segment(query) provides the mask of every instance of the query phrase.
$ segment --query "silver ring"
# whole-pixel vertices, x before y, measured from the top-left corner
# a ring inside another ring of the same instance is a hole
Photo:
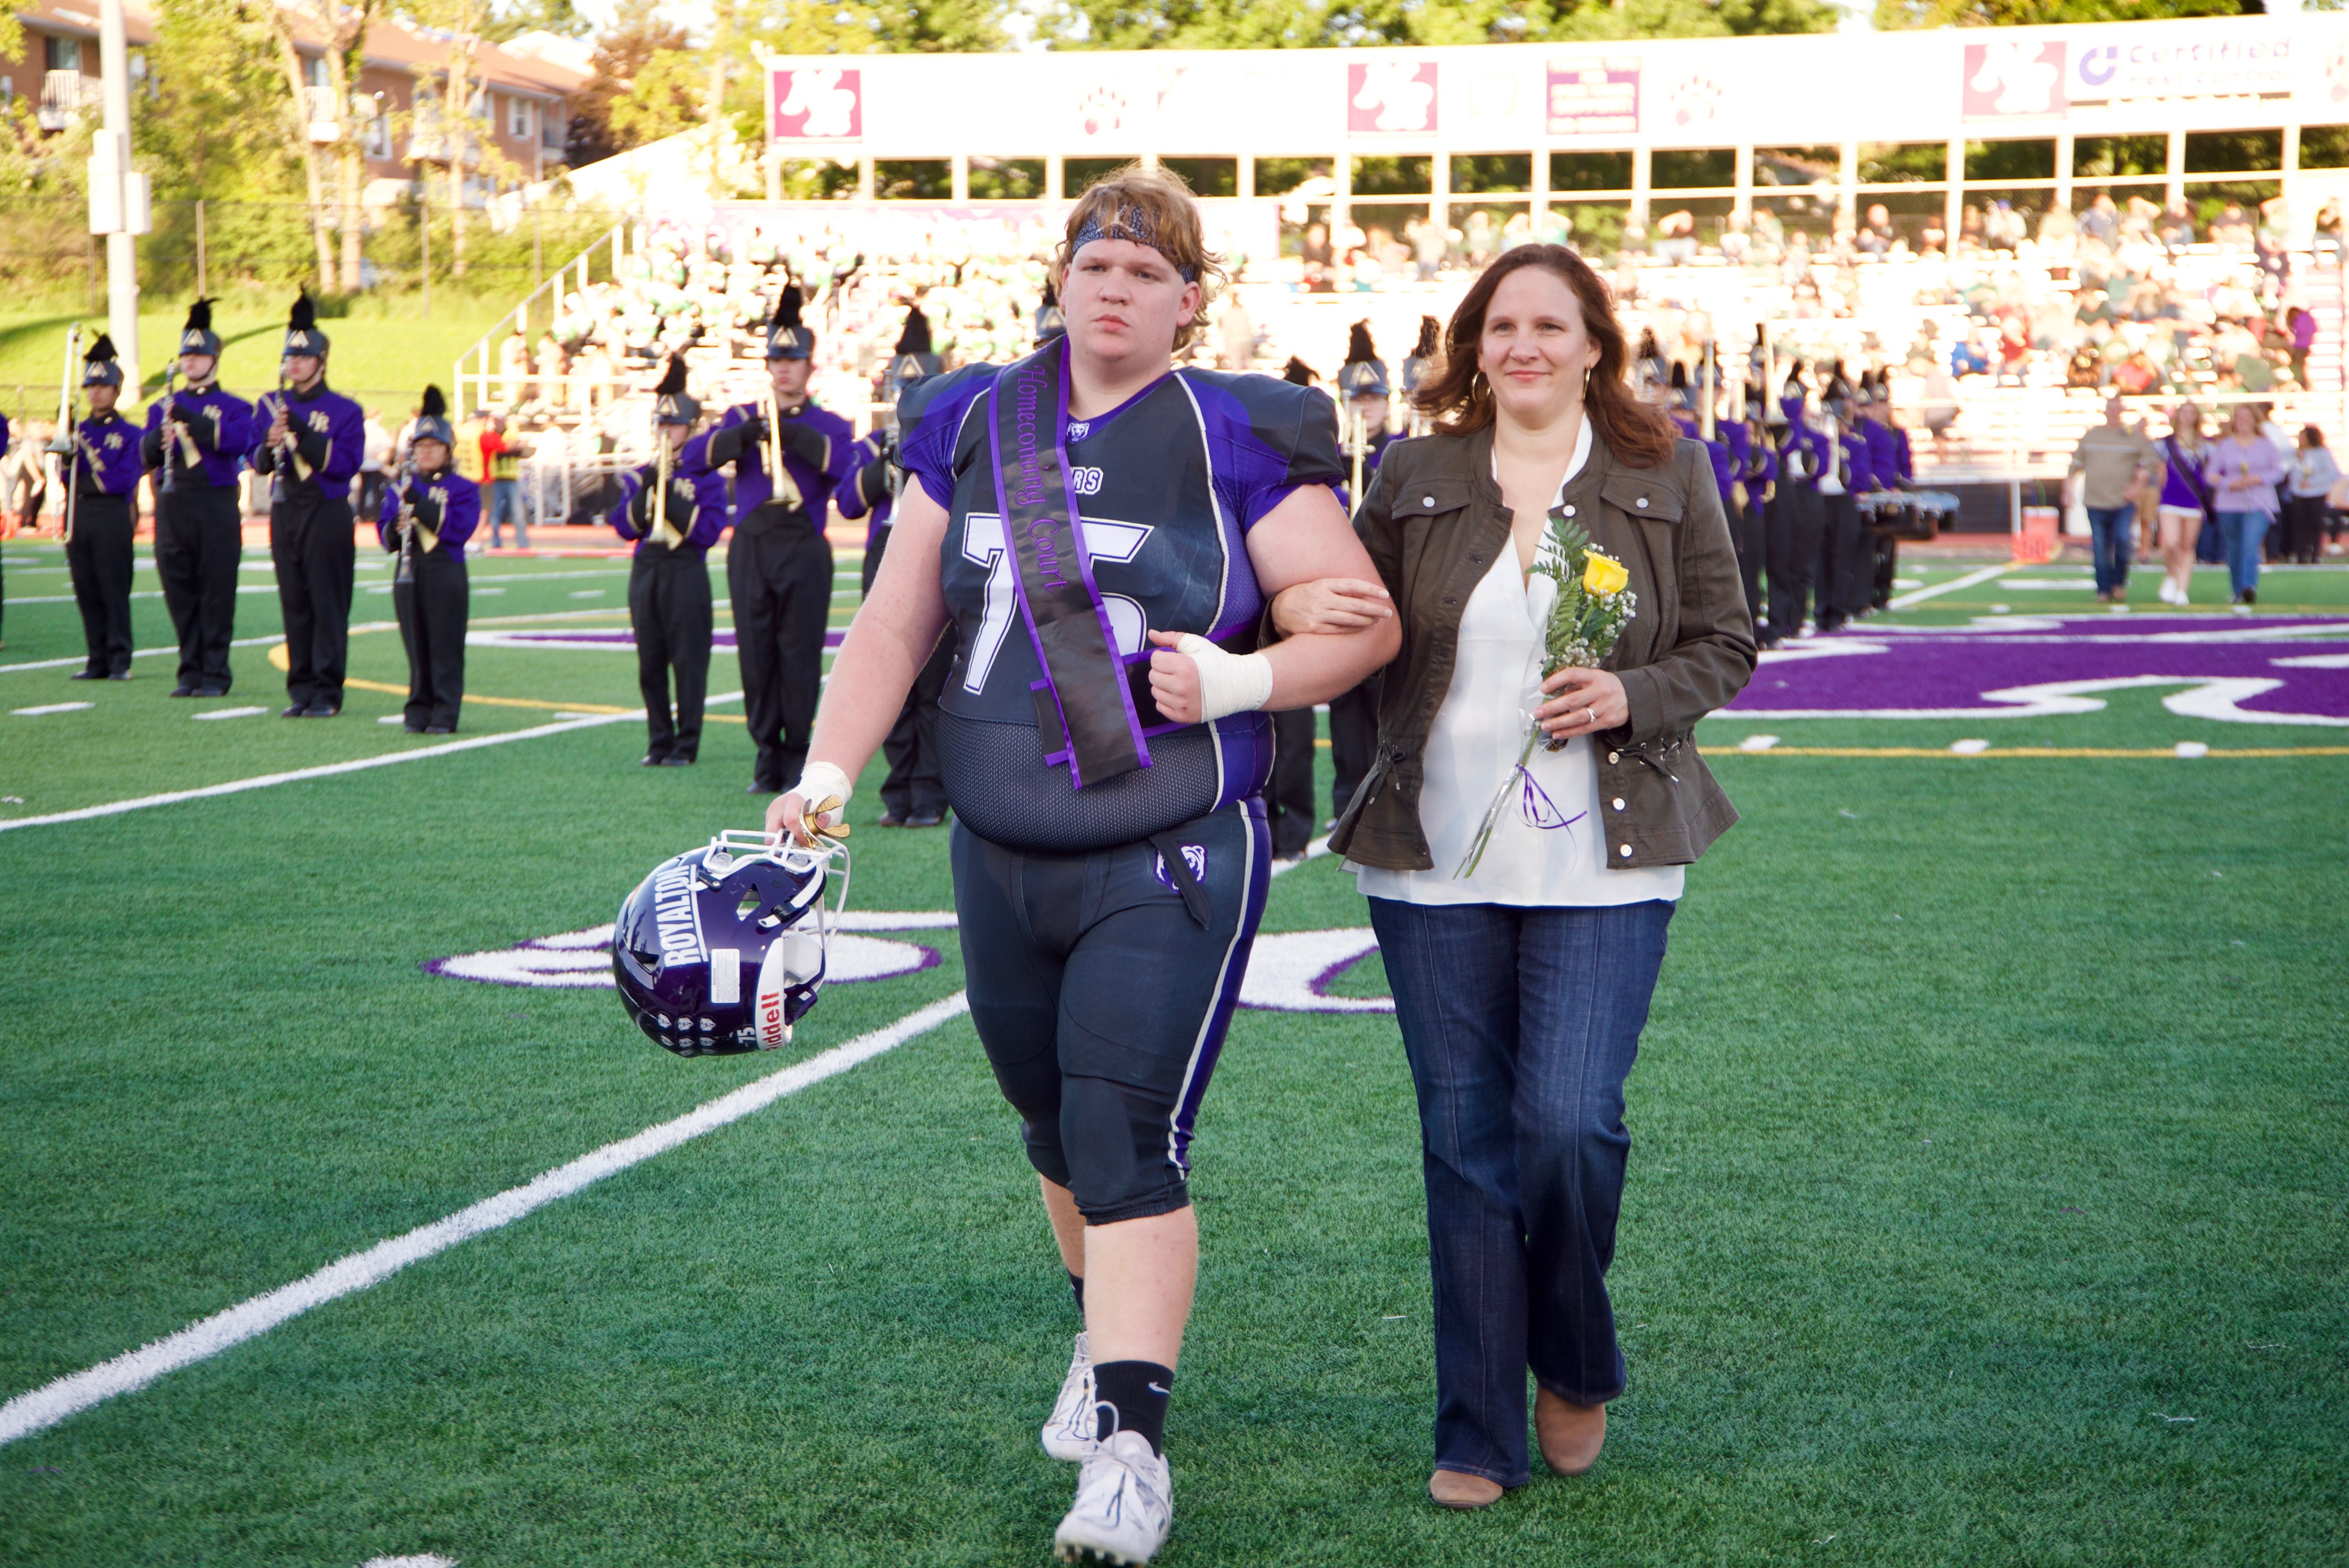
[[[1587,722],[1590,727],[1595,727],[1596,721],[1595,707],[1586,707]]]

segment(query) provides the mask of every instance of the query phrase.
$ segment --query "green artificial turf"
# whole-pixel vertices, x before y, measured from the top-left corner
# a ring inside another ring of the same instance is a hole
[[[1390,1018],[1241,1012],[1207,1099],[1195,1157],[1206,1262],[1170,1427],[1180,1564],[2315,1563],[2349,1560],[2349,1198],[2344,759],[1863,758],[1733,752],[1755,723],[1721,718],[1702,737],[1745,820],[1692,870],[1629,1099],[1634,1151],[1611,1284],[1632,1375],[1599,1468],[1461,1517],[1425,1501],[1433,1392],[1415,1115]],[[1076,1326],[1016,1132],[964,1019],[761,1112],[0,1451],[0,1563],[353,1564],[420,1552],[489,1565],[1041,1563],[1075,1475],[1035,1447]],[[609,992],[506,988],[428,975],[426,961],[598,923],[659,858],[756,816],[742,727],[713,723],[696,769],[640,771],[627,720],[406,764],[0,837],[0,1399],[103,1360],[777,1070],[775,1057],[676,1060],[633,1031]],[[191,721],[159,657],[126,687],[0,669],[2,819],[429,744],[370,722],[398,698],[358,691],[338,722]],[[2101,714],[2000,722],[2000,746],[2309,746],[2312,731],[2181,719],[2149,691],[2117,691]],[[950,908],[943,835],[875,830],[877,768],[854,803],[856,908]],[[627,655],[473,648],[471,693],[621,707],[636,702]],[[960,987],[952,933],[892,934],[942,952],[937,968],[827,991],[789,1056],[808,1057]],[[475,563],[511,591],[473,609],[606,626],[578,561]],[[1267,932],[1366,924],[1350,878],[1319,859],[1274,884]],[[1963,722],[1774,721],[1784,746],[1946,746]],[[72,606],[11,603],[0,666],[78,653]],[[1948,620],[2064,593],[1965,591],[1909,613]],[[354,673],[396,684],[396,637],[355,637]],[[465,735],[546,725],[548,711],[467,707]],[[11,597],[36,590],[50,548],[7,544]],[[232,704],[274,697],[276,675],[249,648]],[[240,599],[240,636],[274,628],[264,593]],[[158,602],[140,600],[138,645],[166,641]],[[88,698],[92,710],[18,719],[11,708]],[[1331,990],[1381,995],[1375,957]]]

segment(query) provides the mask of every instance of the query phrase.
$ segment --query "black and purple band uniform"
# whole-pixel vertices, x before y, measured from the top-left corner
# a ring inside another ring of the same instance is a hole
[[[1298,488],[1344,484],[1334,407],[1326,396],[1267,377],[1186,369],[1169,374],[1107,414],[1068,419],[1056,434],[1096,596],[1130,688],[1149,764],[1072,789],[1070,741],[1045,733],[1040,717],[1069,695],[1049,691],[999,502],[994,390],[1005,370],[979,365],[918,384],[899,406],[907,472],[950,516],[941,550],[941,585],[958,644],[938,717],[944,779],[957,816],[950,851],[973,1018],[1004,1094],[1021,1117],[1029,1161],[1042,1176],[1069,1189],[1090,1223],[1173,1212],[1187,1204],[1188,1150],[1198,1107],[1224,1040],[1268,885],[1269,843],[1261,793],[1272,761],[1268,717],[1247,712],[1199,726],[1168,724],[1147,699],[1148,629],[1193,632],[1237,646],[1248,641],[1265,605],[1246,548],[1247,531]]]
[[[74,527],[65,548],[69,575],[85,633],[88,673],[99,676],[129,673],[132,655],[130,602],[136,488],[143,473],[142,431],[117,411],[87,418],[75,426],[67,481],[74,496]]]
[[[482,505],[479,485],[451,469],[434,475],[411,475],[404,491],[388,485],[375,523],[382,547],[396,556],[402,551],[398,519],[404,494],[419,523],[437,534],[437,543],[429,550],[420,535],[409,542],[405,579],[396,573],[393,587],[394,607],[412,675],[403,716],[409,727],[456,729],[461,707],[470,593],[463,547],[478,528]]]
[[[732,470],[729,519],[734,531],[726,562],[749,732],[756,750],[753,787],[778,793],[795,780],[804,765],[822,683],[822,657],[832,600],[833,554],[823,531],[834,490],[847,472],[854,429],[843,418],[809,403],[783,409],[773,437],[782,447],[782,465],[800,498],[797,507],[778,497],[767,466],[768,440],[758,433],[766,418],[763,402],[730,407],[685,466],[690,478],[725,468]]]
[[[355,401],[329,389],[322,379],[307,392],[265,393],[255,405],[250,460],[254,470],[272,476],[270,538],[289,657],[286,688],[294,704],[341,708],[347,656],[348,624],[356,563],[352,484],[364,455],[364,412]],[[288,408],[288,426],[300,463],[279,461],[279,450],[265,440],[282,397]]]
[[[178,684],[182,689],[226,692],[233,682],[229,658],[242,542],[242,519],[237,490],[239,469],[252,445],[252,406],[213,387],[180,390],[149,404],[142,440],[142,462],[156,477],[155,557],[158,573],[179,646]],[[188,464],[179,440],[165,438],[167,416],[185,423],[197,460]]]
[[[703,722],[714,631],[714,605],[705,555],[728,525],[725,476],[709,468],[705,456],[709,432],[688,440],[671,468],[665,512],[666,522],[682,540],[672,547],[653,542],[653,503],[660,484],[657,465],[647,463],[620,476],[621,499],[606,518],[621,539],[635,541],[627,600],[638,664],[639,686],[647,715],[647,761],[695,761]]]

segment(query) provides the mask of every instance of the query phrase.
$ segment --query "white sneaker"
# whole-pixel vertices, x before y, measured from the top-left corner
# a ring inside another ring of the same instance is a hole
[[[1172,1528],[1171,1476],[1166,1459],[1152,1450],[1148,1439],[1137,1432],[1121,1431],[1096,1444],[1081,1474],[1075,1503],[1054,1534],[1056,1555],[1064,1562],[1117,1563],[1133,1568],[1146,1563],[1165,1541]]]
[[[1087,1334],[1081,1331],[1075,1337],[1072,1358],[1052,1411],[1040,1434],[1043,1451],[1055,1460],[1080,1461],[1089,1460],[1096,1450],[1095,1382]]]

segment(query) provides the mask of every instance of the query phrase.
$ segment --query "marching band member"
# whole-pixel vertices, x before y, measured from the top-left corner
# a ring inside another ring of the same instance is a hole
[[[824,531],[833,493],[845,475],[854,430],[845,418],[815,406],[807,396],[816,335],[801,322],[802,295],[797,284],[785,284],[769,329],[767,360],[771,390],[761,399],[731,407],[687,465],[689,478],[715,469],[732,469],[728,577],[750,733],[757,751],[750,793],[780,794],[804,765],[823,677],[823,655],[831,601],[834,557]]]
[[[1875,480],[1880,490],[1905,489],[1913,483],[1913,458],[1907,431],[1894,424],[1889,369],[1878,368],[1874,374],[1873,395],[1863,404],[1861,424]],[[1871,607],[1879,611],[1889,606],[1897,571],[1898,539],[1887,533],[1873,534],[1876,548]],[[1868,378],[1864,376],[1861,387],[1864,397],[1869,392]]]
[[[59,436],[53,448],[65,457],[64,486],[68,497],[66,555],[73,590],[85,631],[88,662],[71,679],[131,679],[132,642],[130,607],[136,490],[143,471],[141,431],[118,411],[123,377],[110,336],[101,334],[86,354],[82,386],[89,402],[89,416]]]
[[[316,325],[314,303],[305,292],[291,309],[281,357],[280,389],[259,399],[255,422],[266,422],[249,459],[254,470],[273,477],[270,536],[289,662],[285,717],[333,717],[342,709],[356,557],[351,484],[365,454],[364,413],[357,403],[329,389],[325,379],[328,338]]]
[[[481,506],[480,486],[453,469],[455,437],[440,387],[428,386],[409,436],[409,462],[396,485],[388,488],[375,525],[383,548],[398,558],[393,583],[395,610],[410,669],[410,686],[403,715],[407,732],[445,736],[456,730],[462,698],[465,642],[469,614],[469,576],[462,548],[479,526]]]
[[[1823,405],[1834,434],[1817,487],[1824,504],[1822,534],[1816,581],[1820,609],[1816,615],[1818,631],[1830,632],[1868,613],[1868,596],[1874,575],[1874,543],[1857,506],[1858,498],[1876,489],[1867,442],[1857,423],[1855,393],[1839,359],[1832,366]]]
[[[1799,360],[1790,366],[1777,409],[1783,428],[1776,444],[1778,479],[1768,532],[1769,622],[1774,637],[1796,637],[1811,610],[1823,523],[1822,501],[1816,484],[1826,459],[1826,438],[1811,424]],[[1824,616],[1824,589],[1816,595]]]
[[[188,385],[171,387],[148,407],[141,449],[144,468],[156,474],[155,560],[180,649],[174,697],[225,697],[233,681],[229,661],[242,541],[237,469],[251,444],[254,409],[219,388],[216,377],[222,342],[212,327],[211,301],[200,298],[191,305],[181,336],[176,370]]]
[[[1385,366],[1378,359],[1366,323],[1358,323],[1350,329],[1347,361],[1339,373],[1339,385],[1347,403],[1349,457],[1354,459],[1353,447],[1360,446],[1359,460],[1350,462],[1350,506],[1359,507],[1389,444],[1390,391]],[[1381,675],[1373,673],[1354,687],[1330,700],[1329,716],[1333,769],[1331,823],[1342,816],[1361,779],[1367,775],[1375,755]],[[1407,386],[1428,374],[1436,327],[1433,318],[1423,316],[1420,346],[1403,366]],[[1382,603],[1385,591],[1374,583],[1364,582],[1365,597]]]
[[[1749,405],[1744,421],[1723,427],[1735,466],[1740,487],[1732,498],[1736,507],[1730,519],[1740,567],[1741,582],[1760,646],[1775,646],[1779,634],[1764,620],[1762,576],[1768,555],[1768,517],[1777,474],[1777,457],[1767,434],[1759,399]]]
[[[942,372],[944,363],[932,350],[928,321],[917,305],[910,308],[885,375],[884,395],[890,412],[853,450],[852,465],[835,497],[843,519],[869,519],[862,576],[863,593],[869,598],[888,542],[896,486],[902,483],[902,470],[895,466],[900,431],[895,412],[907,392],[920,381]],[[956,651],[952,636],[943,636],[917,677],[883,748],[891,767],[880,790],[884,809],[878,826],[927,828],[943,825],[947,808],[937,748],[938,701]],[[1037,317],[1040,344],[1065,330],[1050,287]]]
[[[681,356],[673,355],[656,391],[655,419],[658,449],[654,459],[621,476],[622,499],[607,519],[621,539],[638,541],[632,561],[628,601],[649,740],[641,766],[688,767],[697,761],[712,651],[714,607],[705,555],[727,525],[724,480],[700,460],[709,436],[693,436],[701,407],[687,392],[687,367]]]

